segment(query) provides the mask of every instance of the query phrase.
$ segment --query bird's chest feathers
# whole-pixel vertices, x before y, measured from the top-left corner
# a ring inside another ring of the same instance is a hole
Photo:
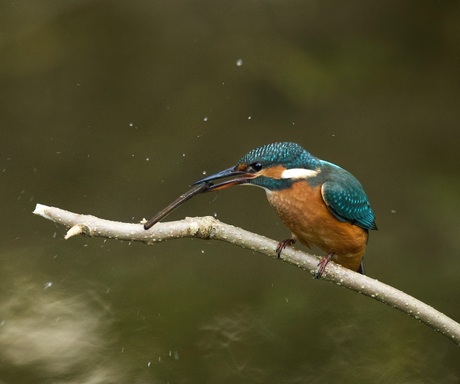
[[[331,214],[323,200],[321,193],[321,185],[314,186],[310,186],[307,181],[299,181],[292,184],[291,188],[278,191],[267,192],[267,197],[270,203],[275,209],[284,223],[301,242],[308,246],[313,244],[326,251],[340,253],[349,253],[360,252],[360,248],[365,246],[367,235],[364,230],[352,224],[340,222]]]
[[[321,196],[320,186],[311,187],[306,181],[300,181],[293,184],[291,188],[272,192],[267,192],[267,197],[269,202],[275,209],[285,224],[290,230],[296,234],[301,231],[316,227],[324,220],[324,216],[330,216]]]

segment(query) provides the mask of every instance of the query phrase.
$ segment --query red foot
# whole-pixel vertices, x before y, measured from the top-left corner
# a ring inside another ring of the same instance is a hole
[[[286,239],[280,242],[279,243],[276,249],[276,251],[278,258],[280,258],[282,250],[289,246],[293,245],[296,241],[294,238],[288,238],[290,239]]]
[[[315,274],[315,278],[319,279],[322,275],[324,272],[327,265],[331,259],[334,254],[335,253],[329,253],[327,256],[323,257],[319,263],[318,262],[318,267],[319,267],[316,273]]]

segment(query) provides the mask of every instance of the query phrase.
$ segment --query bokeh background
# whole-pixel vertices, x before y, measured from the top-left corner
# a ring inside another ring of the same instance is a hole
[[[460,379],[460,351],[454,343],[409,317],[368,298],[325,282],[313,280],[308,273],[285,263],[228,244],[188,239],[167,242],[153,246],[81,237],[63,241],[65,229],[31,214],[37,202],[115,220],[136,222],[155,213],[188,188],[189,182],[232,165],[251,148],[275,141],[296,141],[319,157],[338,164],[354,173],[365,187],[377,217],[379,232],[372,232],[366,258],[367,274],[413,295],[460,321],[460,181],[459,177],[460,111],[460,2],[450,1],[232,1],[42,1],[4,1],[0,7],[0,166],[2,211],[0,264],[0,383],[360,383],[458,383]],[[281,241],[288,233],[268,205],[263,191],[253,188],[235,188],[221,193],[196,197],[171,215],[171,219],[207,215]]]

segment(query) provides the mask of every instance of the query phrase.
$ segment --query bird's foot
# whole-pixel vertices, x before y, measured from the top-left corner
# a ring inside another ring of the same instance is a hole
[[[281,251],[288,246],[295,244],[296,240],[296,239],[291,238],[279,242],[277,247],[276,248],[276,253],[278,256],[278,260],[281,256]]]
[[[323,257],[319,263],[318,264],[318,269],[314,276],[317,279],[319,279],[322,275],[324,272],[327,265],[332,258],[334,254],[333,252],[332,252],[327,255],[328,256]]]
[[[293,238],[288,238],[290,239],[286,239],[280,242],[279,243],[276,249],[276,251],[278,258],[280,258],[282,250],[283,250],[288,246],[294,245],[293,244],[297,241]]]

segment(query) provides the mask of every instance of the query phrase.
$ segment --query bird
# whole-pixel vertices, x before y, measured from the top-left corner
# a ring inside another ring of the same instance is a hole
[[[309,248],[316,246],[327,253],[319,262],[315,277],[320,278],[331,260],[350,270],[364,274],[363,258],[368,241],[369,230],[377,230],[374,214],[362,185],[350,172],[332,163],[315,157],[297,143],[289,142],[276,142],[255,148],[242,157],[235,165],[194,182],[193,186],[204,186],[199,192],[217,191],[237,185],[247,185],[259,187],[265,190],[269,204],[273,207],[285,225],[291,231],[291,236],[278,244],[276,251],[279,258],[286,247],[294,244],[298,241]]]

